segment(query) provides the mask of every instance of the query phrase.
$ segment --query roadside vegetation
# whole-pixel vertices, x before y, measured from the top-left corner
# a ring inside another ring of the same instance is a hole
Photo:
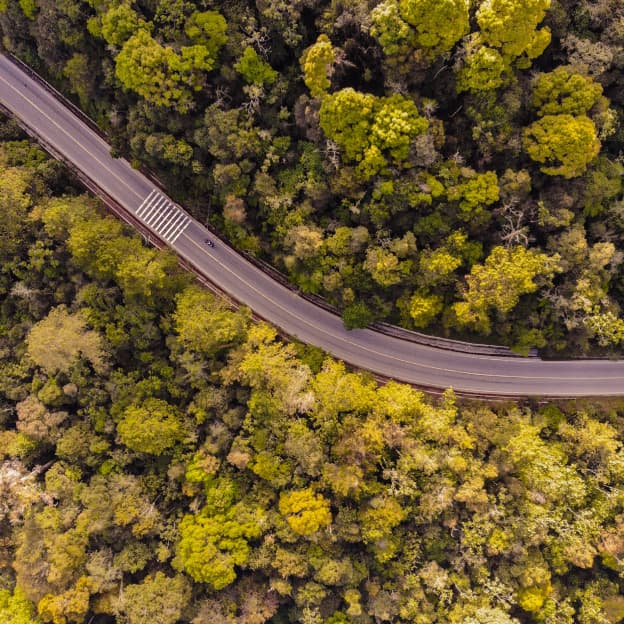
[[[231,311],[178,268],[174,256],[151,249],[78,189],[64,169],[23,138],[10,121],[0,125],[0,498],[0,623],[5,624],[468,624],[617,624],[623,617],[624,538],[624,403],[500,404],[461,403],[450,390],[434,402],[408,386],[392,383],[380,387],[366,375],[355,374],[314,348],[281,342],[271,326],[252,323],[246,310]]]
[[[172,193],[200,219],[212,223],[238,247],[271,262],[304,291],[319,294],[341,309],[350,328],[380,319],[432,333],[503,343],[524,351],[536,346],[548,354],[618,353],[624,340],[622,239],[624,231],[622,107],[624,103],[624,10],[621,0],[369,0],[236,0],[214,3],[207,0],[0,0],[2,44],[48,77],[87,111],[111,137],[115,150],[153,169]]]

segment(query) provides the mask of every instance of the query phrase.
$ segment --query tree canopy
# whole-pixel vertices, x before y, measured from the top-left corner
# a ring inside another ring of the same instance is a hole
[[[153,252],[167,279],[156,298],[149,288],[130,288],[118,262],[123,249],[138,253],[143,243],[123,226],[108,223],[96,201],[77,194],[70,178],[45,168],[46,157],[31,149],[14,126],[0,125],[15,143],[2,142],[2,153],[30,191],[12,226],[20,235],[0,264],[0,367],[0,621],[10,624],[84,624],[102,622],[185,624],[263,624],[268,622],[439,624],[617,624],[623,609],[621,578],[624,406],[621,400],[479,402],[456,396],[451,390],[436,398],[394,380],[383,385],[306,345],[281,340],[275,328],[232,309],[183,277],[165,252]],[[577,223],[556,231],[543,252],[518,243],[483,248],[462,231],[446,232],[440,245],[421,245],[415,234],[370,240],[366,228],[337,227],[319,243],[338,259],[363,251],[367,266],[356,279],[380,282],[397,277],[411,289],[400,305],[418,326],[443,313],[461,331],[477,326],[483,333],[532,311],[532,300],[548,292],[547,301],[580,327],[574,335],[617,345],[624,334],[617,312],[603,302],[617,248],[612,242],[587,240],[589,233]],[[467,201],[472,219],[504,218],[493,206],[531,192],[529,170],[479,171],[449,160],[437,172],[438,179],[421,179],[415,193],[444,199],[444,209],[462,214],[461,201]],[[620,167],[598,161],[601,193],[620,193]],[[34,358],[29,349],[41,328],[69,339]],[[449,303],[436,288],[460,277],[463,287],[460,300]],[[560,212],[541,210],[539,218],[551,224],[571,218]],[[526,348],[541,336],[517,334],[517,347]],[[365,317],[361,302],[352,302],[353,319]],[[574,282],[556,282],[573,266]],[[299,254],[305,262],[317,248],[314,244]],[[567,288],[575,290],[562,304],[556,297]],[[61,349],[75,348],[58,368]],[[86,254],[84,241],[92,241],[93,255]]]

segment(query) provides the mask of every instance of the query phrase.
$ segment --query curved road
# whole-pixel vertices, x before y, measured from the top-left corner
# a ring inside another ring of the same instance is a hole
[[[536,358],[526,359],[514,357],[477,355],[439,349],[406,341],[370,330],[345,331],[340,318],[318,307],[279,284],[224,243],[217,241],[214,247],[207,246],[205,239],[214,236],[158,191],[148,179],[122,159],[111,158],[109,145],[54,96],[6,57],[0,54],[0,102],[47,145],[70,162],[98,187],[146,225],[217,287],[290,335],[321,348],[346,362],[379,375],[429,388],[452,388],[461,393],[489,396],[541,396],[545,397],[624,396],[624,361],[595,360],[548,362]]]

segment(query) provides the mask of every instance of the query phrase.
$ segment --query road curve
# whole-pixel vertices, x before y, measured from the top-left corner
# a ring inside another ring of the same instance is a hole
[[[346,331],[340,318],[299,296],[274,280],[213,235],[154,188],[153,183],[124,160],[111,158],[109,145],[62,102],[5,56],[0,54],[0,103],[47,146],[74,166],[90,181],[172,247],[176,253],[217,287],[290,335],[304,342],[318,346],[345,362],[379,375],[427,388],[453,388],[459,392],[472,395],[516,397],[527,396],[553,397],[624,396],[624,361],[587,360],[554,362],[531,358],[480,355],[450,351],[406,341],[368,329]],[[204,243],[208,236],[216,242],[213,248]]]

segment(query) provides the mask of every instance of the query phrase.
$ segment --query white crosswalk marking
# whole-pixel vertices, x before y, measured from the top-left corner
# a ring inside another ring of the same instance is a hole
[[[150,225],[155,229],[164,227],[165,223],[169,222],[177,216],[177,214],[168,210],[166,210],[161,213],[159,217],[153,221]]]
[[[173,231],[171,235],[172,236],[171,241],[172,245],[173,244],[186,228],[189,224],[191,220],[187,217],[183,223],[177,229],[177,231]]]
[[[154,207],[154,211],[152,213],[145,221],[150,227],[156,229],[156,224],[160,222],[160,220],[167,216],[171,214],[171,208],[168,201],[164,201],[158,208]]]
[[[150,192],[150,193],[143,201],[139,207],[136,212],[137,216],[141,215],[140,214],[144,208],[149,202],[157,191],[155,189]]]
[[[170,200],[156,189],[153,189],[145,198],[135,212],[136,216],[162,239],[172,245],[191,222],[191,218]]]
[[[166,209],[168,202],[166,198],[160,196],[153,201],[147,208],[147,210],[143,213],[142,217],[148,225],[156,215]]]
[[[170,220],[165,224],[161,230],[163,236],[167,236],[171,231],[185,219],[185,216],[181,214],[177,214]]]

